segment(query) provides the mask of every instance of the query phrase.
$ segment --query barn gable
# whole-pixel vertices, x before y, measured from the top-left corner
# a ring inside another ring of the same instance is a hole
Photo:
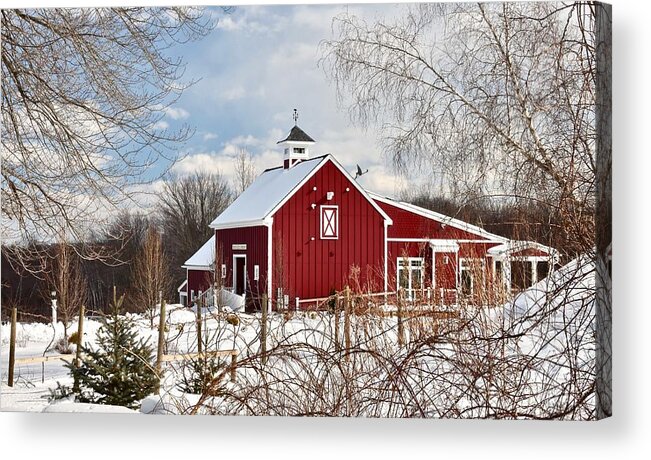
[[[278,167],[266,170],[224,211],[210,224],[211,228],[217,229],[241,227],[259,225],[268,225],[272,216],[279,209],[315,174],[327,163],[331,162],[350,183],[383,217],[390,225],[392,220],[384,211],[371,197],[369,193],[356,183],[347,171],[335,159],[331,154],[302,161],[291,168]]]
[[[273,215],[273,266],[274,292],[290,293],[289,303],[295,304],[296,298],[311,299],[326,296],[334,289],[341,290],[347,284],[371,287],[375,292],[384,290],[385,244],[386,227],[391,222],[386,214],[336,161],[331,158],[317,171],[287,200],[279,204]]]

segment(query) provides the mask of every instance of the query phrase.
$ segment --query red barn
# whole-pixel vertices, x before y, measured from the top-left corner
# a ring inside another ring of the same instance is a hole
[[[258,300],[264,292],[273,300],[274,307],[297,308],[309,305],[309,299],[322,298],[349,285],[371,292],[388,292],[402,286],[410,297],[426,291],[443,303],[456,303],[461,296],[472,298],[483,294],[487,287],[497,284],[506,288],[532,284],[546,275],[555,259],[554,250],[532,242],[514,242],[459,220],[409,204],[371,193],[363,189],[331,154],[310,158],[309,150],[315,141],[295,125],[287,137],[278,143],[284,150],[284,165],[264,171],[211,225],[216,234],[185,264],[188,274],[185,290],[189,295],[208,289],[211,279],[215,286],[249,299],[248,306],[259,306]],[[511,261],[516,261],[513,275]]]

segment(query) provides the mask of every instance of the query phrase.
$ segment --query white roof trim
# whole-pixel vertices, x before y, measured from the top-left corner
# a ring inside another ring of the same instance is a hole
[[[212,266],[200,265],[184,265],[180,268],[183,268],[189,270],[195,270],[210,271],[214,268]]]
[[[182,284],[177,288],[177,292],[181,292],[183,289],[187,284],[187,280],[188,279],[184,280]]]
[[[453,226],[465,231],[476,234],[492,241],[505,243],[509,241],[507,238],[491,233],[482,228],[437,212],[433,211],[411,204],[380,195],[373,192],[368,192],[373,199],[389,204],[408,211],[426,218]]]
[[[264,226],[268,226],[272,223],[266,219],[255,219],[257,220],[241,221],[229,222],[229,223],[213,225],[212,223],[210,226],[211,228],[216,230],[225,229],[239,228],[243,227]]]
[[[432,248],[434,252],[459,252],[459,244],[455,240],[439,239],[429,239],[429,244]]]

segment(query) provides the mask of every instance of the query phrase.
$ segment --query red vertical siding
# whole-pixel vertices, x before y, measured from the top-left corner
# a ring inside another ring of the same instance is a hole
[[[452,291],[456,288],[458,273],[458,265],[457,258],[472,258],[485,259],[487,270],[491,266],[490,261],[487,257],[487,250],[500,243],[490,241],[485,237],[457,227],[446,222],[441,222],[435,219],[426,217],[390,204],[377,201],[378,205],[393,219],[393,225],[389,227],[388,239],[411,239],[423,241],[388,241],[388,258],[390,263],[389,276],[389,287],[394,290],[397,282],[395,266],[399,257],[424,257],[426,266],[425,285],[435,288],[435,297],[445,302],[456,302],[456,296]],[[435,259],[427,241],[428,239],[458,240],[459,253],[436,253]],[[448,264],[444,263],[447,255]]]
[[[233,254],[246,254],[247,298],[253,299],[255,305],[259,306],[258,298],[267,290],[268,244],[268,228],[264,226],[249,227],[216,230],[216,251],[218,263],[216,268],[217,276],[221,276],[221,264],[226,264],[226,277],[221,283],[226,287],[233,287]],[[246,250],[233,250],[233,244],[247,244]],[[254,281],[254,265],[259,265],[259,281]]]
[[[383,202],[377,201],[377,203],[393,221],[393,225],[389,227],[388,238],[416,238],[449,239],[486,240],[486,237],[458,228],[446,222],[441,222]]]
[[[273,216],[273,273],[274,295],[280,287],[290,298],[290,303],[293,307],[295,297],[306,299],[328,296],[332,289],[341,290],[346,284],[357,285],[361,288],[365,288],[369,285],[383,287],[384,257],[384,218],[341,172],[332,162],[328,162],[311,177]],[[320,205],[338,205],[339,234],[336,240],[320,240]],[[328,201],[326,197],[327,192],[334,192],[334,198]],[[317,205],[313,210],[311,204]]]
[[[194,291],[194,296],[198,295],[199,291],[203,292],[210,288],[212,281],[212,272],[208,270],[196,270],[188,269],[187,274],[188,286],[187,284],[188,301],[192,300],[191,299],[191,291]]]

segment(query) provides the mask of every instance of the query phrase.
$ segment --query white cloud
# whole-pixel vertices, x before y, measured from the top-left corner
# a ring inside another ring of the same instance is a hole
[[[153,124],[152,128],[155,130],[165,130],[169,128],[169,123],[164,120],[161,120]]]
[[[203,140],[206,141],[218,138],[219,137],[218,134],[210,132],[207,132],[203,134]]]
[[[331,18],[347,10],[368,20],[378,14],[395,15],[396,5],[375,5],[243,6],[221,20],[213,43],[200,52],[200,62],[196,70],[202,80],[190,90],[193,105],[188,107],[199,120],[204,120],[204,130],[218,132],[220,139],[228,139],[219,150],[207,152],[198,147],[179,169],[218,168],[227,176],[232,168],[232,158],[241,147],[253,154],[259,165],[259,170],[280,165],[283,158],[275,142],[285,137],[293,124],[292,109],[297,107],[300,117],[297,124],[318,141],[312,150],[312,155],[331,153],[351,172],[357,164],[370,171],[360,180],[373,190],[392,195],[398,191],[397,179],[383,154],[378,141],[381,137],[381,129],[364,130],[351,124],[345,112],[338,105],[335,89],[318,66],[320,41],[331,38]]]
[[[170,118],[174,120],[187,119],[190,115],[190,113],[186,110],[182,108],[178,107],[167,107],[163,109],[166,115]]]
[[[239,85],[223,90],[218,93],[220,98],[229,101],[233,101],[245,97],[246,93],[245,88],[240,85]]]

